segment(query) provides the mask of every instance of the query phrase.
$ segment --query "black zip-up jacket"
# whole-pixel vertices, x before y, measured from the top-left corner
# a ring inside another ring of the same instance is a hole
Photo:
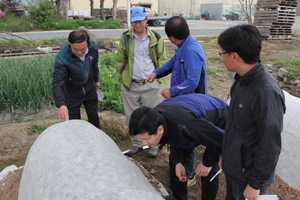
[[[53,93],[55,101],[55,104],[58,108],[63,105],[66,105],[65,94],[73,98],[80,98],[84,96],[90,92],[95,92],[95,82],[98,82],[99,75],[98,60],[98,50],[97,43],[93,40],[91,38],[88,47],[89,50],[85,57],[85,60],[83,61],[72,53],[71,48],[69,43],[65,44],[58,53],[56,57],[52,83],[53,87]]]
[[[208,95],[198,94],[188,94],[179,96],[166,100],[154,108],[156,110],[163,116],[164,135],[159,143],[162,146],[166,144],[172,145],[179,148],[170,156],[173,163],[183,163],[183,156],[179,149],[193,149],[201,144],[207,147],[203,156],[203,164],[208,167],[210,167],[217,162],[221,153],[224,132],[222,128],[224,129],[228,105],[221,100]]]
[[[275,169],[281,149],[281,134],[283,127],[283,116],[285,112],[284,94],[274,78],[265,69],[263,65],[260,63],[243,76],[235,75],[235,82],[231,89],[231,100],[226,125],[222,156],[222,167],[226,175],[238,183],[248,184],[255,189],[260,189],[261,185],[269,179]]]

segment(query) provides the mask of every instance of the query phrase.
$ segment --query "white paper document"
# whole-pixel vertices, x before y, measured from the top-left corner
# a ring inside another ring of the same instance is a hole
[[[278,196],[276,195],[259,195],[259,196],[258,200],[278,200]],[[247,200],[246,198],[245,200]]]
[[[97,90],[97,96],[99,101],[103,100],[104,96],[100,90]]]

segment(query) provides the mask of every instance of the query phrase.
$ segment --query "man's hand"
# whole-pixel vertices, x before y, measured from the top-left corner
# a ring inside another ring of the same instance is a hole
[[[211,171],[212,167],[208,167],[204,166],[202,162],[200,162],[195,171],[195,172],[197,176],[201,176],[205,177],[208,176],[209,172]]]
[[[222,157],[220,157],[219,160],[218,165],[221,170],[222,168]]]
[[[151,73],[150,76],[149,74],[145,81],[145,83],[149,82],[152,83],[156,77],[156,74],[155,73]]]
[[[98,90],[100,87],[100,83],[98,82],[95,83],[96,90]]]
[[[186,172],[184,167],[181,163],[177,163],[175,167],[175,171],[176,175],[177,176],[179,181],[183,182],[187,181],[187,179]]]
[[[162,89],[161,94],[162,96],[167,99],[170,98],[171,98],[171,96],[169,88],[167,88],[163,90]]]
[[[64,105],[62,105],[59,109],[59,110],[58,114],[60,119],[63,119],[67,121],[68,119],[69,121],[69,116],[67,107]]]
[[[260,190],[257,190],[253,188],[248,184],[245,189],[243,194],[245,198],[245,199],[250,200],[258,200],[258,195],[259,197]]]

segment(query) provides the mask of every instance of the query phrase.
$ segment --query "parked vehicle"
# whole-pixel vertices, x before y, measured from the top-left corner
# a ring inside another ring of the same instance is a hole
[[[184,14],[182,13],[173,13],[172,16],[168,16],[154,17],[148,17],[148,25],[153,26],[158,26],[165,25],[166,21],[173,16],[182,16],[182,18]]]
[[[209,13],[209,11],[205,11],[205,12],[201,14],[201,18],[207,20],[211,20],[212,19],[212,15],[213,14]]]
[[[234,12],[234,13],[224,15],[225,19],[228,21],[236,21],[240,19],[240,15],[238,13]]]

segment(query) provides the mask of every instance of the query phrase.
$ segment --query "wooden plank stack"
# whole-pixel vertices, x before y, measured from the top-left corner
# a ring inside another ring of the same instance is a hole
[[[258,0],[257,5],[258,9],[255,15],[255,23],[261,34],[264,38],[271,39],[291,39],[292,31],[292,26],[295,21],[297,2],[297,0],[288,0],[284,1],[276,0]]]

